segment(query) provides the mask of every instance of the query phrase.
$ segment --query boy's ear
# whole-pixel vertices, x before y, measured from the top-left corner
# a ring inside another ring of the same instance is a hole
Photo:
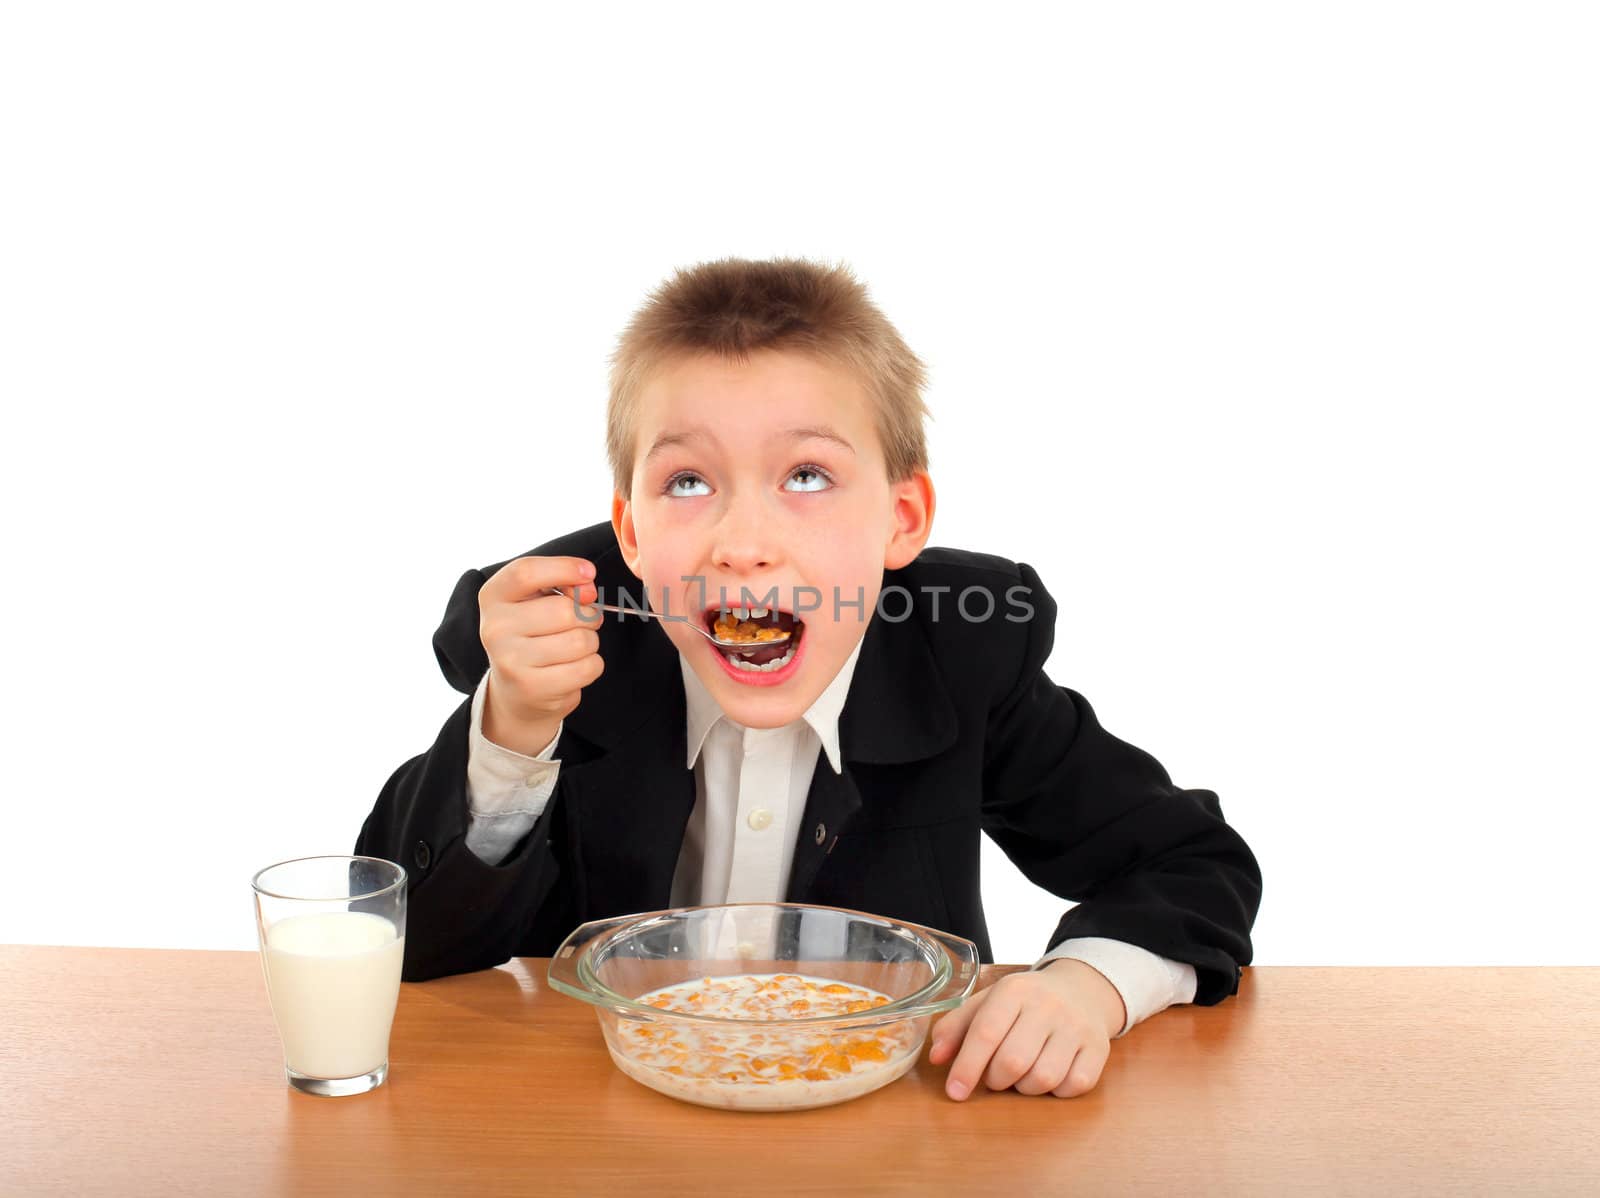
[[[936,503],[935,491],[929,474],[925,471],[916,471],[906,479],[890,485],[892,501],[890,535],[885,551],[885,568],[898,569],[910,563],[921,551],[929,539]]]
[[[611,521],[620,550],[626,564],[636,577],[642,578],[638,545],[631,509],[631,503],[620,494],[614,492]]]

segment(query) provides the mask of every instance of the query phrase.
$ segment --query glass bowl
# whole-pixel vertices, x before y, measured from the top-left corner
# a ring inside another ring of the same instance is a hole
[[[612,1061],[626,1075],[670,1097],[706,1106],[752,1110],[795,1110],[830,1105],[866,1094],[905,1074],[918,1058],[932,1016],[958,1006],[973,990],[978,974],[978,952],[972,942],[921,926],[849,910],[785,903],[754,903],[676,909],[584,923],[571,934],[552,957],[547,980],[554,989],[594,1005]]]

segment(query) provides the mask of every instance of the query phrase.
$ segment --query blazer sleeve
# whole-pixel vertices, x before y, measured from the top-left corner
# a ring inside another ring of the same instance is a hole
[[[470,646],[443,639],[446,629],[457,623],[448,615],[463,603],[473,604],[486,575],[474,569],[461,577],[434,645],[443,672],[454,688],[469,695],[448,718],[430,750],[401,764],[384,786],[357,839],[354,851],[398,862],[408,871],[408,889],[403,978],[412,981],[492,967],[514,956],[547,906],[559,900],[555,885],[560,867],[550,845],[559,804],[552,799],[529,833],[500,865],[487,865],[465,845],[469,820],[466,791],[471,695],[488,664],[480,644],[476,661]]]
[[[1129,942],[1197,969],[1196,1003],[1211,1005],[1236,992],[1241,968],[1252,960],[1250,933],[1262,894],[1260,869],[1246,842],[1226,822],[1216,793],[1176,787],[1155,757],[1105,731],[1084,696],[1052,682],[1042,669],[1053,645],[1056,607],[1031,567],[1019,565],[1036,611],[1026,630],[1013,685],[991,710],[986,744],[984,828],[1031,881],[1079,904],[1062,917],[1049,946],[1073,937],[1104,937]]]

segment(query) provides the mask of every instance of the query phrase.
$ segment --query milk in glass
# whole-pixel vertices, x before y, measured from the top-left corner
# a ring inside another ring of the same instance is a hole
[[[367,912],[339,911],[292,916],[270,924],[262,957],[271,1002],[283,1043],[287,1068],[310,1078],[348,1079],[373,1072],[386,1063],[389,1035],[397,1001],[404,942],[391,920]]]

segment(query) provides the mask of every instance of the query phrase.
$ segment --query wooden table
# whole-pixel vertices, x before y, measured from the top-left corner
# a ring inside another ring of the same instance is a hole
[[[1101,1193],[1600,1194],[1600,969],[1398,969],[1260,968],[1247,971],[1239,995],[1216,1008],[1173,1008],[1119,1040],[1098,1090],[1074,1101],[981,1091],[964,1105],[943,1097],[943,1070],[926,1066],[862,1100],[810,1112],[764,1115],[710,1110],[678,1103],[630,1081],[610,1064],[591,1008],[546,989],[542,959],[403,988],[391,1042],[391,1080],[374,1093],[346,1099],[313,1098],[287,1089],[257,956],[253,954],[0,946],[0,1192],[89,1194],[434,1193],[652,1194]]]

